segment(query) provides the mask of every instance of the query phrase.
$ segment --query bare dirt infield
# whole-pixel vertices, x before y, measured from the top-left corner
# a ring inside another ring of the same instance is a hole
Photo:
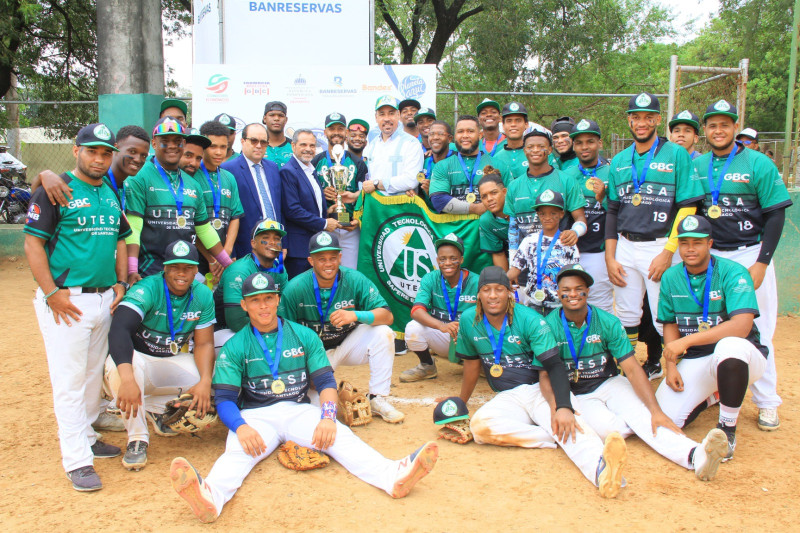
[[[798,394],[800,390],[800,318],[780,317],[775,342],[783,405],[780,410],[782,428],[770,434],[757,430],[756,411],[748,393],[740,418],[735,460],[721,466],[717,479],[709,483],[698,482],[693,474],[659,456],[635,437],[628,438],[627,487],[616,500],[603,500],[560,450],[524,450],[472,444],[461,446],[440,440],[440,460],[431,475],[424,479],[406,499],[396,500],[355,478],[336,463],[322,470],[294,474],[279,465],[273,454],[256,467],[214,525],[202,525],[172,489],[168,477],[170,460],[182,454],[205,474],[223,449],[226,429],[220,424],[200,437],[152,438],[147,467],[138,473],[125,471],[118,458],[94,461],[105,488],[93,494],[73,491],[62,470],[46,360],[31,301],[36,286],[23,260],[0,263],[0,306],[5,317],[0,353],[4,364],[0,372],[0,523],[5,531],[188,531],[205,530],[372,531],[588,530],[592,529],[648,531],[797,531],[797,496],[800,491]],[[400,458],[436,435],[430,398],[459,392],[461,368],[439,359],[439,378],[419,384],[399,384],[398,373],[416,363],[414,354],[395,358],[394,396],[418,401],[396,404],[406,415],[406,422],[394,427],[378,419],[355,433],[389,458]],[[687,428],[686,434],[699,441],[715,423],[718,410],[712,407]],[[336,374],[362,388],[367,386],[367,368],[343,368]],[[473,411],[492,394],[481,379],[469,409]],[[125,447],[125,433],[106,433],[106,442]]]

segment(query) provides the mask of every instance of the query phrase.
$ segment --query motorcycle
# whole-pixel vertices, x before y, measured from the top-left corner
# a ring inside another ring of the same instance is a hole
[[[20,224],[25,222],[31,198],[31,193],[26,181],[26,173],[27,167],[8,153],[6,146],[0,146],[0,221],[11,224]]]

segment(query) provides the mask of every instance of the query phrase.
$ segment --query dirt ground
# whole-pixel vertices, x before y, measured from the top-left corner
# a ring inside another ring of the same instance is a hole
[[[797,496],[800,491],[798,394],[800,389],[800,318],[780,317],[775,342],[783,405],[780,410],[782,428],[770,434],[757,430],[756,409],[747,395],[740,419],[735,460],[722,465],[715,481],[701,484],[692,474],[656,454],[635,437],[628,438],[627,487],[616,500],[603,500],[560,450],[523,450],[472,444],[461,446],[440,440],[440,462],[406,499],[396,500],[355,478],[335,463],[325,469],[302,473],[285,470],[272,455],[256,467],[214,525],[200,525],[186,504],[173,491],[167,474],[173,457],[184,455],[203,473],[207,473],[224,447],[226,429],[220,424],[198,437],[152,438],[146,469],[128,473],[117,458],[94,461],[105,488],[93,494],[73,491],[62,470],[48,374],[41,338],[31,303],[35,285],[23,260],[0,263],[0,306],[7,320],[0,344],[4,365],[0,371],[0,522],[6,531],[174,531],[260,529],[299,531],[413,531],[548,530],[587,531],[591,529],[654,531],[797,531]],[[439,378],[419,384],[399,384],[397,376],[416,362],[413,353],[395,359],[393,394],[407,421],[394,427],[378,419],[355,433],[389,458],[400,458],[437,435],[432,420],[432,398],[459,392],[461,372],[458,366],[439,359]],[[687,428],[686,433],[698,441],[715,424],[718,410],[712,407]],[[343,368],[336,375],[365,388],[369,377],[365,368]],[[470,404],[471,412],[492,395],[487,384],[482,379]],[[105,441],[123,447],[127,441],[124,433],[106,433]]]

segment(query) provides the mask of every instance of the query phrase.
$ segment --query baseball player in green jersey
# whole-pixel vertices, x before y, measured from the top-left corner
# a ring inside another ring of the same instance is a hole
[[[185,139],[184,150],[178,165],[180,169],[190,176],[195,178],[195,174],[203,161],[205,149],[211,145],[211,141],[206,137],[200,134],[200,130],[196,128],[192,128],[188,132]]]
[[[132,229],[132,235],[126,239],[128,247],[128,280],[130,284],[145,276],[159,273],[163,265],[163,255],[168,243],[179,239],[194,242],[197,237],[223,268],[229,265],[232,261],[220,242],[218,234],[210,224],[201,184],[179,169],[178,165],[183,152],[185,132],[178,122],[170,118],[163,118],[154,126],[152,144],[156,154],[146,162],[138,174],[126,180],[125,185],[126,212]]]
[[[691,159],[695,159],[701,155],[695,148],[699,139],[700,121],[695,114],[688,110],[684,110],[677,114],[669,121],[668,125],[670,136],[669,140],[674,143],[684,147],[690,155]]]
[[[430,151],[425,157],[422,170],[417,176],[420,190],[425,193],[426,200],[430,203],[430,183],[435,165],[441,161],[457,153],[449,148],[453,138],[451,126],[446,121],[437,120],[432,123],[429,129],[428,136],[428,140],[430,147]],[[412,196],[417,193],[410,189],[406,194]],[[434,207],[429,203],[430,207]]]
[[[760,379],[766,369],[768,350],[760,341],[758,329],[754,322],[759,313],[753,282],[746,268],[735,261],[712,255],[711,224],[704,218],[692,215],[685,218],[678,227],[679,252],[682,262],[668,269],[663,276],[658,307],[658,319],[664,326],[666,376],[655,394],[662,409],[680,427],[685,427],[706,405],[706,398],[718,391],[720,406],[718,427],[726,433],[729,445],[725,460],[732,458],[736,442],[736,426],[740,409],[748,386]]]
[[[431,471],[438,457],[438,445],[431,441],[400,461],[389,460],[361,440],[347,427],[337,421],[337,394],[336,381],[322,343],[313,330],[278,316],[280,290],[268,274],[256,272],[243,282],[241,307],[248,312],[251,325],[241,330],[225,344],[216,362],[213,381],[216,405],[221,419],[229,430],[225,450],[204,480],[186,459],[179,457],[172,461],[170,475],[173,488],[187,501],[198,518],[204,522],[213,522],[256,465],[268,456],[283,442],[292,441],[301,446],[318,448],[328,454],[355,476],[399,499],[408,495],[417,482]],[[307,394],[312,382],[320,398],[320,405],[311,405]]]
[[[786,209],[793,204],[774,163],[766,156],[754,150],[746,150],[743,144],[734,141],[737,117],[736,108],[728,102],[721,100],[709,106],[703,118],[706,137],[712,151],[694,160],[694,168],[706,193],[702,210],[711,224],[713,235],[712,249],[717,256],[733,260],[747,268],[754,283],[759,313],[755,320],[761,336],[761,343],[770,351],[763,377],[752,385],[753,401],[759,409],[758,424],[762,430],[776,430],[779,426],[777,408],[782,402],[776,390],[775,352],[772,340],[776,327],[778,298],[776,277],[772,260],[783,230]]]
[[[215,298],[217,323],[215,327],[215,347],[220,348],[234,334],[250,323],[247,314],[241,306],[243,281],[250,275],[257,272],[268,272],[279,288],[284,288],[289,279],[284,267],[281,238],[287,234],[283,226],[277,221],[266,219],[258,222],[252,230],[252,252],[246,256],[237,260],[228,268],[223,273],[220,283],[214,293]]]
[[[287,114],[287,106],[282,102],[276,100],[266,103],[262,123],[267,127],[269,143],[267,147],[265,157],[269,160],[277,164],[279,168],[286,164],[292,157],[293,153],[290,139],[286,137],[284,131],[288,119]]]
[[[213,295],[209,288],[195,280],[199,255],[195,247],[188,241],[179,240],[167,245],[163,272],[144,278],[131,288],[114,315],[109,335],[111,361],[106,362],[106,372],[117,406],[121,410],[128,435],[128,445],[121,464],[130,471],[145,468],[150,437],[147,425],[148,418],[156,433],[163,436],[176,436],[176,432],[161,422],[166,402],[184,392],[194,395],[190,409],[196,409],[201,418],[211,406],[211,382],[214,360],[213,326],[215,322]],[[194,354],[188,352],[189,341],[193,341]]]
[[[328,141],[328,148],[315,156],[310,163],[315,169],[329,207],[337,205],[337,191],[325,178],[334,166],[338,164],[345,167],[351,179],[341,194],[341,200],[344,208],[352,220],[355,204],[360,195],[361,185],[369,172],[363,160],[355,161],[350,153],[344,149],[346,137],[346,118],[340,113],[331,113],[324,118],[325,128],[324,133]],[[342,255],[342,264],[349,268],[357,269],[360,228],[357,224],[342,222],[339,228],[332,230],[338,237],[343,250]],[[336,155],[330,155],[338,153],[337,145],[342,151],[338,161]],[[337,216],[335,210],[331,216]]]
[[[454,214],[483,214],[485,208],[480,202],[477,184],[483,175],[485,166],[489,165],[499,169],[506,184],[511,178],[504,164],[496,162],[492,157],[480,150],[480,127],[477,117],[461,114],[455,128],[455,142],[458,150],[456,154],[441,161],[434,166],[429,190],[432,204],[436,212]]]
[[[462,267],[463,262],[464,246],[462,239],[452,233],[434,242],[437,255],[438,270],[431,271],[422,278],[410,313],[412,320],[406,325],[404,338],[409,350],[416,353],[420,362],[417,366],[403,372],[399,378],[401,382],[414,382],[437,377],[437,369],[430,352],[453,358],[453,363],[458,361],[455,357],[455,344],[458,332],[459,318],[464,311],[475,305],[478,276]]]
[[[486,98],[476,106],[476,112],[480,125],[482,134],[480,150],[494,158],[498,152],[505,144],[506,136],[500,132],[501,114],[501,108],[498,102]]]
[[[615,286],[615,299],[617,315],[627,330],[632,343],[636,344],[642,313],[642,302],[645,291],[648,296],[652,317],[656,316],[660,280],[663,272],[679,259],[673,255],[678,243],[671,236],[684,216],[694,213],[703,196],[702,185],[692,170],[690,157],[684,148],[657,135],[657,128],[661,121],[659,100],[652,93],[642,93],[630,98],[627,111],[629,127],[635,142],[612,159],[608,177],[608,209],[606,218],[605,241],[606,262],[609,278]],[[662,335],[662,325],[656,322],[655,327]]]
[[[435,111],[430,108],[421,108],[414,117],[414,121],[419,132],[418,139],[420,142],[424,151],[427,152],[430,150],[430,146],[428,137],[431,124],[437,119]]]
[[[553,153],[556,157],[554,166],[563,171],[576,166],[578,162],[575,151],[573,149],[573,142],[570,135],[575,125],[575,121],[570,117],[565,117],[558,118],[552,122],[550,129],[552,133],[553,146],[554,150]]]
[[[508,268],[508,238],[509,216],[503,212],[507,190],[499,173],[492,168],[485,168],[484,175],[478,183],[478,189],[481,197],[481,201],[486,209],[479,219],[480,248],[482,252],[491,254],[494,265],[503,268],[506,272]]]
[[[512,181],[527,174],[529,164],[523,149],[523,141],[528,125],[527,109],[522,103],[512,102],[505,105],[502,110],[502,123],[506,142],[494,152],[491,156],[503,162],[510,174]]]
[[[226,113],[221,113],[213,118],[210,122],[217,122],[223,125],[226,129],[227,146],[225,156],[225,161],[235,158],[238,154],[232,149],[236,139],[237,127],[237,123],[234,117]]]
[[[600,126],[594,121],[589,119],[581,119],[572,129],[570,136],[572,140],[572,148],[576,155],[577,164],[562,172],[575,183],[583,195],[585,203],[584,212],[588,228],[587,233],[580,238],[577,244],[580,255],[580,263],[594,279],[594,285],[589,297],[589,303],[609,312],[613,310],[613,286],[608,277],[604,254],[606,209],[607,205],[605,200],[609,169],[608,162],[599,156],[602,146]]]
[[[736,140],[742,143],[746,147],[751,149],[755,151],[759,151],[759,139],[758,132],[752,128],[744,128],[740,133],[736,135]]]
[[[588,303],[587,298],[594,280],[580,264],[566,265],[557,276],[559,294],[563,307],[545,319],[553,333],[568,374],[572,391],[576,395],[582,419],[602,438],[616,431],[624,438],[635,434],[661,455],[688,469],[693,469],[697,478],[706,481],[713,480],[720,462],[727,452],[727,436],[720,429],[711,429],[701,444],[689,439],[660,408],[644,371],[638,363],[624,327],[614,315]],[[618,367],[625,371],[625,377],[621,376]]]
[[[627,453],[624,439],[617,432],[609,435],[604,444],[593,430],[575,416],[567,377],[553,334],[543,317],[531,309],[515,304],[508,277],[498,266],[488,266],[479,275],[477,304],[461,315],[456,353],[464,361],[463,380],[459,397],[467,403],[471,396],[482,366],[489,384],[497,394],[475,412],[469,425],[477,443],[530,448],[555,448],[557,442],[590,482],[597,486],[602,497],[615,497],[623,485],[622,472]]]
[[[370,368],[369,395],[372,413],[379,415],[389,423],[401,423],[405,416],[385,399],[389,395],[394,353],[394,334],[390,327],[393,321],[393,316],[387,304],[373,283],[359,271],[341,266],[341,249],[336,235],[323,231],[312,236],[309,243],[309,262],[312,268],[292,278],[282,292],[280,315],[288,320],[294,321],[312,329],[320,336],[334,371],[338,366],[354,366],[368,363]]]
[[[160,106],[160,110],[159,119],[167,117],[177,120],[184,128],[188,128],[188,107],[185,101],[173,98],[168,98],[163,100]]]
[[[363,152],[366,147],[368,138],[369,128],[368,122],[362,119],[356,118],[349,121],[347,128],[347,148],[351,155],[354,161],[358,162],[363,161]]]
[[[43,187],[33,193],[24,228],[26,257],[38,286],[33,303],[44,342],[54,399],[53,403],[57,424],[63,467],[75,490],[94,491],[102,489],[102,484],[93,466],[94,457],[114,457],[120,454],[120,448],[100,442],[91,425],[105,408],[101,406],[103,364],[108,352],[108,334],[111,316],[126,291],[125,274],[126,252],[123,239],[130,231],[115,193],[103,181],[116,150],[114,136],[104,124],[91,124],[78,131],[73,151],[77,166],[60,177],[72,190],[72,198],[65,207],[51,203]]]

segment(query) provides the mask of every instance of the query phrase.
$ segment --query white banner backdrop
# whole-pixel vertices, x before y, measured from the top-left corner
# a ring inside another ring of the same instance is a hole
[[[348,119],[361,118],[371,124],[371,135],[375,130],[374,105],[379,95],[390,94],[399,99],[414,98],[424,107],[436,108],[436,65],[326,66],[279,66],[262,68],[240,65],[218,65],[196,64],[194,70],[192,113],[192,126],[197,127],[221,113],[225,113],[236,119],[238,129],[249,123],[262,122],[265,104],[276,99],[287,105],[287,130],[310,128],[322,140],[323,121],[326,115],[337,111]]]

